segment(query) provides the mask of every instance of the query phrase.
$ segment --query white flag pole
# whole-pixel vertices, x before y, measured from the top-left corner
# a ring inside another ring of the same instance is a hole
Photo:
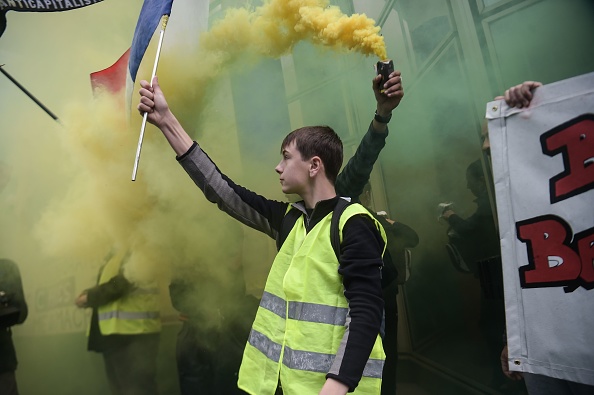
[[[144,135],[147,119],[148,113],[144,113],[136,154],[132,175],[132,181],[135,181],[137,173],[140,156]],[[151,78],[150,83],[152,87],[152,82],[156,74],[159,59],[163,40],[165,31],[169,17],[168,15],[164,15],[162,19],[162,23],[158,45]]]

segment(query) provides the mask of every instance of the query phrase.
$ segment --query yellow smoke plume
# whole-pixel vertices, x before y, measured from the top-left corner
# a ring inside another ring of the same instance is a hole
[[[263,58],[276,58],[290,53],[296,44],[302,41],[307,41],[334,51],[353,51],[369,56],[374,55],[382,60],[387,58],[387,54],[384,39],[379,33],[381,27],[375,26],[375,21],[363,14],[344,15],[337,6],[329,6],[328,0],[270,0],[254,10],[243,8],[227,10],[225,17],[215,23],[211,29],[200,36],[200,46],[197,54],[178,54],[174,57],[163,58],[161,70],[167,71],[173,69],[177,70],[177,74],[186,76],[168,81],[168,85],[173,87],[177,95],[172,101],[180,111],[182,117],[190,117],[199,115],[211,93],[212,84],[216,82],[219,75],[240,62],[243,68]],[[191,114],[185,112],[189,107],[181,104],[192,100]]]
[[[201,261],[217,262],[217,270],[225,270],[221,263],[234,262],[242,243],[235,224],[204,199],[196,198],[199,193],[173,159],[164,139],[156,133],[146,133],[138,181],[131,183],[130,176],[140,123],[135,111],[136,99],[132,104],[132,126],[127,124],[125,116],[112,99],[104,97],[87,106],[78,104],[70,108],[66,116],[68,132],[62,135],[63,148],[78,170],[65,196],[58,197],[40,219],[36,231],[46,251],[52,255],[65,256],[80,262],[100,259],[113,248],[132,250],[126,273],[134,280],[146,280],[163,274],[163,269],[173,264],[186,263],[195,264]],[[386,58],[385,44],[373,20],[363,15],[345,16],[339,9],[322,0],[273,0],[254,10],[233,9],[208,32],[202,34],[199,51],[192,53],[171,50],[161,60],[159,75],[171,105],[180,119],[193,126],[203,121],[200,115],[212,102],[212,86],[220,74],[241,60],[256,61],[264,57],[276,58],[289,53],[298,42],[307,41],[337,51],[351,51]],[[209,140],[209,154],[217,158],[228,158],[228,137],[221,133],[202,132],[201,141]],[[237,159],[226,159],[225,170],[240,168]],[[138,76],[146,76],[151,62],[145,61]]]
[[[305,40],[337,50],[353,50],[368,56],[374,54],[384,60],[387,55],[383,37],[379,34],[380,28],[376,26],[374,21],[363,14],[344,15],[337,6],[329,6],[326,0],[271,0],[251,13],[246,9],[230,9],[225,18],[214,25],[210,32],[202,35],[201,43],[204,51],[218,53],[226,60],[231,61],[247,53],[252,53],[272,57],[278,57],[289,53],[295,44]]]

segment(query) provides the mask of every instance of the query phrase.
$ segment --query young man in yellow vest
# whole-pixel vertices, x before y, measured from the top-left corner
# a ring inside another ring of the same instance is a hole
[[[304,127],[291,132],[281,144],[282,159],[275,169],[279,175],[282,191],[286,194],[298,194],[303,200],[293,204],[270,200],[236,184],[222,173],[197,143],[193,141],[170,110],[156,78],[151,86],[147,81],[141,81],[139,112],[148,114],[148,121],[160,129],[176,153],[179,162],[209,200],[239,221],[276,239],[288,210],[299,210],[301,214],[282,245],[270,270],[265,289],[245,350],[237,385],[249,394],[275,394],[279,380],[284,394],[345,394],[350,391],[360,394],[380,394],[381,376],[385,356],[380,336],[383,312],[381,284],[382,255],[385,245],[385,232],[362,205],[355,204],[348,206],[340,217],[339,226],[341,238],[339,259],[332,248],[330,230],[332,213],[339,201],[334,184],[342,163],[342,143],[336,133],[327,126]],[[401,96],[400,73],[393,73],[384,85],[386,98]],[[388,119],[399,100],[379,100],[375,122]],[[373,80],[379,91],[381,76]]]

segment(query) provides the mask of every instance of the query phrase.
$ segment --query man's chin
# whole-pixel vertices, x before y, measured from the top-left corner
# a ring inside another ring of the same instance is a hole
[[[301,200],[302,200],[299,195],[295,194],[285,194],[285,198],[286,198],[288,202],[293,203],[295,203]]]

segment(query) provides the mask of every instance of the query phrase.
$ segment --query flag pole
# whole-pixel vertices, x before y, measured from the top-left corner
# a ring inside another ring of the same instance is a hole
[[[0,65],[0,71],[23,92],[31,99],[51,117],[60,124],[58,117],[53,113],[34,96],[15,79],[3,68],[4,64]]]
[[[137,149],[135,159],[131,180],[135,182],[138,169],[139,161],[141,152],[145,129],[147,121],[148,113],[145,112],[143,117]],[[156,75],[157,67],[160,55],[163,40],[165,31],[169,17],[169,15],[164,15],[163,17],[159,40],[155,59],[150,82],[151,86],[153,80]]]

